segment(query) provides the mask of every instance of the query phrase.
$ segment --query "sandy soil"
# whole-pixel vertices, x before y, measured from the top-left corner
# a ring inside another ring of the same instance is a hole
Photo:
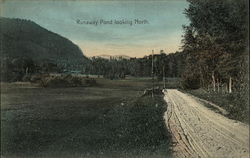
[[[237,158],[249,158],[249,125],[247,125],[237,121],[229,119],[211,110],[206,107],[196,98],[190,95],[181,92],[175,89],[169,89],[164,92],[165,96],[164,98],[168,105],[168,109],[164,117],[168,128],[171,132],[173,137],[173,145],[174,157],[198,157]]]

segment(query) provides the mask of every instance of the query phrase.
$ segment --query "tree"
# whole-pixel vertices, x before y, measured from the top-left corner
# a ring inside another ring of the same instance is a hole
[[[243,58],[247,42],[248,21],[247,18],[247,0],[241,0],[237,1],[227,0],[222,1],[214,0],[188,0],[189,6],[185,11],[186,16],[190,19],[190,25],[184,27],[185,32],[182,40],[183,46],[183,50],[188,53],[195,60],[191,60],[186,64],[188,65],[185,74],[190,73],[190,69],[191,69],[200,75],[195,76],[200,78],[201,86],[208,87],[211,83],[214,91],[218,90],[223,82],[228,84],[229,93],[233,88],[236,89],[240,82],[244,77],[244,67],[241,63],[245,63]],[[235,84],[231,83],[235,82]]]

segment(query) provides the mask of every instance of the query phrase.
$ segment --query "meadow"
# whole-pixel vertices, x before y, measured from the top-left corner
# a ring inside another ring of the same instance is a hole
[[[144,90],[151,87],[151,79],[108,80],[101,78],[96,80],[98,85],[87,87],[44,88],[35,84],[27,83],[1,83],[1,129],[2,142],[1,146],[2,156],[7,157],[29,158],[38,157],[123,157],[165,157],[172,154],[169,149],[171,145],[171,137],[165,127],[163,116],[167,106],[163,100],[162,96],[158,95],[153,98],[150,96],[142,96]],[[163,84],[158,82],[159,86]]]

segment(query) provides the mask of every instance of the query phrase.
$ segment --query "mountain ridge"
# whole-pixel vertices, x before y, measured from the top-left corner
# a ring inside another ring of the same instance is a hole
[[[76,61],[81,63],[89,59],[82,53],[80,48],[68,39],[58,34],[48,30],[30,20],[15,18],[10,18],[0,17],[1,31],[1,46],[1,57],[4,58],[30,58],[35,61],[40,62],[44,60],[48,60],[52,61],[56,64],[63,62],[71,63]]]

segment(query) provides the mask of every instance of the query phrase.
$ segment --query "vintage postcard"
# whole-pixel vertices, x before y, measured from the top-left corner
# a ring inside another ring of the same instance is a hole
[[[249,158],[249,35],[249,0],[243,0],[60,0],[0,0],[0,39],[1,81],[1,157],[6,158]]]

